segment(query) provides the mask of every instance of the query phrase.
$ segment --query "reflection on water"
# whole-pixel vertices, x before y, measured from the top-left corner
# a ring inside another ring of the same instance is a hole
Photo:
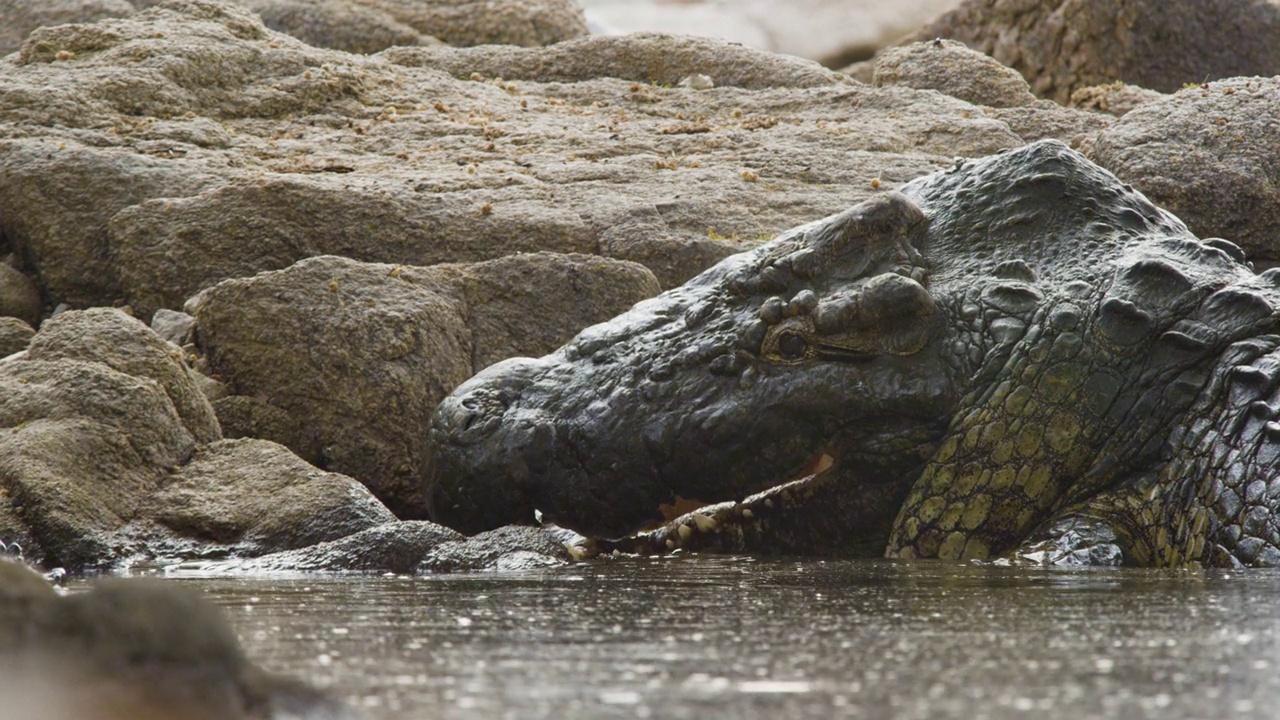
[[[629,559],[533,573],[408,578],[304,579],[183,579],[226,607],[253,657],[264,665],[331,687],[376,718],[682,718],[729,717],[780,718],[850,716],[877,718],[1275,718],[1280,706],[1280,574],[1114,570],[1069,571],[924,563],[679,557],[668,559]]]

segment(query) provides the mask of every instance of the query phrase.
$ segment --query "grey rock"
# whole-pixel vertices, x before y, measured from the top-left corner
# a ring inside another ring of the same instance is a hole
[[[1274,40],[1280,29],[1280,6],[1268,0],[1058,0],[1047,2],[1012,2],[1008,0],[966,0],[959,7],[923,27],[911,37],[915,40],[930,40],[937,37],[959,40],[1021,72],[1037,95],[1065,103],[1076,89],[1119,81],[1170,93],[1186,84],[1237,76],[1272,75],[1280,72],[1280,46]]]
[[[134,13],[135,7],[126,0],[0,0],[0,57],[16,51],[30,32],[38,27],[71,23],[89,23],[106,18],[125,17]]]
[[[1072,107],[1108,113],[1119,117],[1140,106],[1164,98],[1163,93],[1118,81],[1117,82],[1080,88],[1072,93],[1069,102]]]
[[[181,536],[221,545],[242,545],[241,554],[260,554],[294,549],[338,539],[393,520],[392,513],[357,482],[347,476],[320,471],[277,444],[265,440],[239,439],[210,443],[199,448],[188,463],[173,472],[152,501],[149,516]]]
[[[417,567],[418,572],[437,573],[507,569],[529,569],[567,564],[572,558],[564,543],[553,534],[539,528],[523,526],[506,526],[463,539],[442,543],[427,552]]]
[[[877,86],[903,85],[919,89],[933,89],[977,105],[1002,108],[1029,105],[1036,100],[1024,78],[1016,71],[979,52],[972,50],[959,41],[937,39],[888,49],[876,57],[872,82]]]
[[[165,308],[160,308],[153,314],[150,327],[160,338],[175,345],[182,346],[186,344],[195,326],[195,318],[185,313]]]
[[[227,570],[246,571],[286,571],[369,572],[407,574],[416,572],[423,557],[432,549],[444,543],[461,541],[465,539],[460,533],[428,521],[394,521],[358,532],[343,538],[292,551],[281,552],[224,565]]]
[[[434,37],[454,46],[495,45],[544,46],[586,36],[589,32],[582,9],[575,0],[429,0],[361,0],[361,4],[367,4],[384,12],[425,35]]]
[[[1091,158],[1143,192],[1147,197],[1177,214],[1200,237],[1223,237],[1241,246],[1249,257],[1272,261],[1280,258],[1280,187],[1280,128],[1273,120],[1280,115],[1280,78],[1237,78],[1183,90],[1162,100],[1141,105],[1125,115],[1099,136]]]
[[[453,48],[392,48],[382,55],[395,64],[410,67],[429,67],[447,72],[459,78],[471,78],[474,72],[484,77],[543,82],[577,82],[606,77],[666,87],[677,86],[684,78],[696,73],[709,76],[716,86],[755,89],[774,87],[820,87],[848,83],[847,78],[812,61],[781,55],[709,38],[648,33],[617,37],[591,37],[568,41],[543,49],[507,47]]]
[[[0,359],[21,351],[25,350],[30,340],[35,334],[35,330],[20,319],[10,317],[0,317]]]
[[[42,312],[41,296],[38,288],[34,282],[24,274],[0,261],[0,317],[10,317],[19,319],[32,326],[39,325]]]
[[[402,518],[424,517],[421,476],[427,464],[425,434],[413,430],[425,427],[437,401],[470,374],[471,341],[460,303],[440,291],[440,286],[418,269],[360,263],[349,259],[326,256],[304,260],[285,270],[220,283],[188,303],[200,326],[200,344],[213,368],[234,394],[263,397],[292,416],[304,419],[318,440],[319,453],[312,457],[307,446],[290,448],[317,466],[357,477]]]
[[[226,381],[232,394],[217,405],[238,434],[269,438],[286,444],[307,461],[360,479],[401,518],[424,517],[421,477],[430,469],[425,447],[425,428],[438,400],[482,365],[516,354],[544,353],[591,324],[656,293],[658,283],[643,266],[594,256],[535,253],[471,265],[453,264],[425,267],[370,264],[329,255],[305,260],[284,270],[221,283],[195,297],[188,306],[199,322],[199,342],[214,372]]]
[[[197,443],[207,443],[221,438],[221,431],[212,408],[196,383],[194,374],[183,362],[181,351],[168,344],[141,322],[119,311],[105,308],[67,312],[47,321],[27,348],[27,359],[34,361],[65,359],[80,361],[100,362],[122,373],[152,380],[161,387],[176,411],[185,429]]]
[[[435,266],[423,272],[436,274],[454,285],[453,293],[464,301],[468,327],[472,334],[471,368],[476,371],[501,360],[518,355],[539,356],[557,348],[583,328],[614,315],[647,298],[658,294],[661,289],[655,276],[641,264],[579,254],[530,253],[471,264],[451,264]]]
[[[395,16],[374,4],[367,4],[350,0],[247,0],[246,6],[260,16],[267,27],[288,34],[314,46],[336,49],[354,53],[374,53],[392,46],[439,44],[439,41],[398,20]]]

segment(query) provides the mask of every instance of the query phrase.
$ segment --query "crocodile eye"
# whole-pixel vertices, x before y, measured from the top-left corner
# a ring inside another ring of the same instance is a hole
[[[791,361],[803,359],[807,353],[809,344],[803,335],[794,331],[783,331],[777,338],[777,351],[780,359]]]

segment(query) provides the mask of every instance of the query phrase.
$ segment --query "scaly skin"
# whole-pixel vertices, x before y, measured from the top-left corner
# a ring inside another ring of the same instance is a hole
[[[1155,565],[1280,565],[1280,479],[1274,480],[1280,458],[1280,340],[1277,336],[1280,273],[1254,274],[1234,244],[1192,237],[1181,222],[1057,142],[1047,141],[931,175],[834,217],[798,228],[604,324],[588,329],[552,356],[502,362],[470,380],[442,403],[432,432],[437,464],[432,486],[435,518],[469,532],[543,516],[602,540],[601,548],[662,552],[675,547],[732,552],[874,555],[952,559],[1018,557],[1044,562]],[[685,515],[654,532],[632,534],[680,497],[720,503]]]

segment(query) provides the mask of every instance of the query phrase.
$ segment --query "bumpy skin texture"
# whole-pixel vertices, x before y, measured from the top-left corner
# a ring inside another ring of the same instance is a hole
[[[1280,423],[1275,420],[1280,397],[1279,273],[1254,274],[1231,242],[1196,239],[1179,220],[1058,142],[1046,141],[927,176],[839,215],[790,231],[756,250],[727,259],[694,280],[586,331],[551,356],[502,362],[471,379],[440,405],[431,434],[437,469],[431,488],[433,517],[468,533],[541,515],[619,548],[862,554],[956,559],[1013,556],[1054,563],[1280,565],[1280,535],[1273,510],[1280,508]],[[722,503],[691,512],[655,532],[628,537],[681,498]]]

